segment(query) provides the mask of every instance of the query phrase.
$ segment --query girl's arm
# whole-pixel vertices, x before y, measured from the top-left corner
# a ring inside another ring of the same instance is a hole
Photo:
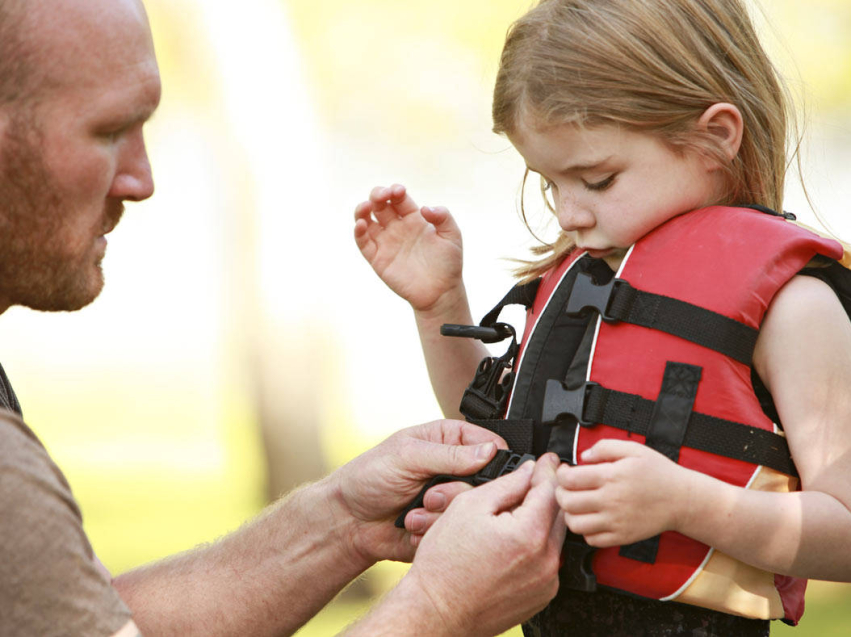
[[[771,572],[828,580],[851,581],[851,369],[851,323],[833,291],[818,279],[797,276],[782,288],[771,305],[762,326],[754,357],[755,367],[774,397],[800,475],[803,492],[774,493],[743,489],[680,466],[645,446],[623,441],[603,441],[582,456],[594,465],[560,468],[558,497],[571,531],[585,535],[593,546],[617,546],[650,537],[664,530],[676,530],[745,562]]]
[[[372,190],[369,200],[357,205],[355,212],[355,240],[364,257],[390,289],[409,302],[413,309],[432,385],[444,415],[449,418],[462,418],[458,410],[463,391],[472,379],[478,364],[489,353],[482,344],[471,339],[452,339],[440,336],[439,329],[443,323],[473,324],[462,276],[462,243],[460,231],[448,210],[442,207],[418,207],[402,185],[387,187],[377,187]]]

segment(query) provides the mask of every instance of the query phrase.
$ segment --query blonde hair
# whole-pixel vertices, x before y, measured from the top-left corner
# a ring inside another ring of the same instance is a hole
[[[716,203],[731,205],[754,203],[781,210],[787,159],[787,130],[791,111],[789,95],[760,43],[742,0],[543,0],[509,28],[494,89],[493,112],[494,132],[512,134],[521,118],[529,117],[540,127],[573,123],[580,126],[613,125],[655,135],[678,151],[695,150],[714,157],[727,169],[728,197]],[[729,163],[711,134],[698,132],[694,125],[706,109],[718,102],[729,102],[740,109],[744,122],[744,136],[738,156]],[[574,248],[572,243],[563,232],[555,243],[532,250],[544,258],[527,264],[517,272],[522,277],[536,276],[559,262]]]

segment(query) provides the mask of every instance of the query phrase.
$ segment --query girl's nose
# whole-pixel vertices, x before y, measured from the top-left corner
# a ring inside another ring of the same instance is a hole
[[[558,203],[557,208],[557,216],[560,227],[564,230],[569,232],[593,227],[595,224],[595,219],[593,213],[571,201],[562,198]]]

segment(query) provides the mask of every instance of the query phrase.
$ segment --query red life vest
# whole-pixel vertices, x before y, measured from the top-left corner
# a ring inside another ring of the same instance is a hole
[[[778,290],[819,254],[838,261],[843,255],[842,245],[782,219],[748,209],[715,206],[675,217],[642,238],[628,251],[615,277],[644,294],[643,322],[608,321],[599,316],[592,322],[593,338],[581,399],[589,386],[627,396],[647,407],[679,410],[685,429],[692,413],[704,416],[711,436],[714,423],[737,423],[740,431],[763,430],[769,437],[779,429],[763,411],[752,385],[749,354],[722,353],[700,343],[706,331],[702,325],[687,325],[695,316],[685,314],[678,330],[698,342],[665,331],[666,319],[652,316],[681,301],[725,317],[733,330],[752,330],[753,342],[768,307]],[[675,600],[747,617],[770,619],[781,618],[796,624],[802,613],[805,581],[767,573],[733,559],[701,543],[674,532],[662,533],[648,559],[629,557],[622,547],[597,550],[591,558],[596,584],[652,599]],[[591,421],[569,430],[572,460],[577,464],[580,453],[601,439],[612,438],[645,442],[652,434],[679,464],[743,488],[788,491],[797,489],[797,478],[765,466],[690,447],[685,430],[673,433],[662,425],[648,425],[655,433],[637,433],[629,423],[602,424]],[[517,383],[523,379],[525,370],[538,365],[542,340],[536,344],[536,330],[552,330],[553,321],[564,321],[564,294],[552,305],[567,279],[571,279],[571,296],[578,287],[576,270],[587,256],[582,253],[572,255],[543,277],[530,311],[516,366]],[[507,419],[523,417],[513,403],[522,399],[512,393]],[[583,284],[599,297],[606,286],[587,285],[590,278]],[[690,387],[690,398],[679,391],[680,380]],[[611,298],[603,298],[601,311],[606,314]],[[671,391],[663,390],[663,383],[678,385]],[[617,420],[628,408],[607,418]],[[658,297],[664,297],[662,304],[652,308]]]

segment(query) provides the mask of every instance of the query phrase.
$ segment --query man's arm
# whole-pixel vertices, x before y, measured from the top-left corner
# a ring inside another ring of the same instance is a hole
[[[133,571],[116,578],[114,585],[131,610],[143,635],[290,635],[353,579],[379,559],[411,560],[414,551],[408,533],[393,526],[394,518],[434,473],[461,475],[474,473],[492,458],[501,439],[483,429],[455,421],[440,421],[402,431],[315,484],[302,488],[271,507],[252,522],[218,542]]]
[[[548,453],[535,464],[528,462],[513,473],[457,497],[423,539],[410,571],[370,614],[347,631],[345,637],[427,635],[431,637],[486,636],[498,634],[530,617],[545,607],[557,592],[559,560],[565,529],[554,495],[558,457]]]

